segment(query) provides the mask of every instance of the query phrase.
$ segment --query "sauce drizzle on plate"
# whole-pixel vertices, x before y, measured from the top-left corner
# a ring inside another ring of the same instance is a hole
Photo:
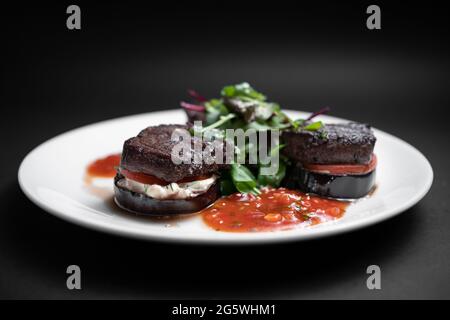
[[[252,232],[271,231],[291,229],[295,227],[306,227],[329,221],[335,220],[342,217],[349,203],[342,201],[322,198],[297,191],[281,188],[267,188],[261,188],[261,194],[259,195],[237,193],[219,199],[211,206],[202,211],[202,216],[205,223],[212,228],[218,231],[233,232]]]
[[[98,159],[88,165],[87,170],[87,176],[91,177],[113,178],[116,174],[116,168],[119,166],[121,158],[121,153],[117,154],[114,154]]]

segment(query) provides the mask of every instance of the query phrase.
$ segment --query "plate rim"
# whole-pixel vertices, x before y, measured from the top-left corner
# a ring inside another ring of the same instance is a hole
[[[232,237],[221,237],[219,231],[216,238],[205,237],[179,236],[174,232],[160,233],[144,233],[140,230],[127,229],[123,226],[118,226],[114,223],[99,222],[68,214],[55,209],[37,197],[29,188],[24,180],[24,169],[31,156],[50,143],[65,136],[94,126],[107,124],[117,121],[129,120],[150,115],[183,112],[178,109],[163,110],[130,115],[99,121],[65,131],[41,143],[28,152],[21,162],[18,172],[18,182],[23,193],[36,205],[45,211],[63,220],[89,229],[130,238],[163,242],[171,242],[189,244],[262,244],[292,241],[300,241],[323,238],[357,230],[380,223],[408,210],[419,202],[429,191],[433,183],[434,173],[431,165],[427,158],[413,145],[387,132],[374,128],[374,130],[404,145],[419,156],[428,169],[427,179],[415,196],[399,206],[389,208],[381,215],[370,216],[362,220],[351,221],[331,228],[320,229],[320,226],[311,228],[306,232],[297,233],[284,231],[274,232],[246,233],[234,233]],[[327,119],[339,121],[352,121],[347,119],[330,116],[326,116]],[[310,114],[304,111],[289,109],[283,109],[288,113],[292,112]]]

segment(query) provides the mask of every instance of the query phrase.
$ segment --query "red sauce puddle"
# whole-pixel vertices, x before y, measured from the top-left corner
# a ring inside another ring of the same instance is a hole
[[[121,158],[121,154],[113,154],[96,160],[87,166],[87,175],[90,177],[95,177],[110,178],[116,176],[116,168],[119,166]]]
[[[349,203],[347,202],[317,197],[300,192],[283,188],[263,188],[260,195],[246,194],[237,193],[219,199],[211,206],[202,211],[202,216],[205,223],[212,228],[218,231],[233,232],[252,232],[271,231],[291,229],[295,227],[306,227],[329,221],[335,220],[342,217]]]

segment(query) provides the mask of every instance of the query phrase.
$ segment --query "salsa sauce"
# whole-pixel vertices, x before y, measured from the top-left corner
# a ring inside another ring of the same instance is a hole
[[[91,177],[113,178],[116,174],[116,168],[119,166],[121,158],[121,153],[117,154],[113,154],[96,160],[90,164],[87,168],[87,176]]]
[[[342,217],[348,205],[348,202],[321,198],[296,191],[283,188],[262,188],[259,195],[237,193],[219,199],[211,206],[202,211],[202,216],[205,223],[212,228],[218,231],[233,232],[252,232],[271,231],[291,229],[295,227],[304,227],[338,219]]]

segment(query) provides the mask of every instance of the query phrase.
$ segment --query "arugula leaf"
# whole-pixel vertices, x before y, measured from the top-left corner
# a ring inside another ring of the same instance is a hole
[[[258,190],[257,185],[256,179],[249,169],[243,165],[235,163],[231,165],[231,176],[234,184],[237,190],[242,193],[248,193],[250,192],[256,194],[260,194],[259,188]]]
[[[247,82],[244,82],[239,84],[226,86],[222,89],[221,94],[224,97],[247,97],[261,101],[265,101],[266,100],[266,96],[261,93],[258,92],[251,87]]]
[[[219,120],[211,124],[206,127],[205,127],[200,131],[203,133],[209,130],[215,129],[221,126],[230,120],[236,117],[236,114],[232,113],[229,113],[229,114],[221,116],[220,116]]]
[[[298,119],[293,121],[293,125],[294,129],[296,129],[303,126],[306,120],[304,119]]]
[[[220,184],[221,194],[227,196],[225,195],[229,195],[235,193],[237,190],[230,176],[226,177],[221,177],[220,182]]]
[[[279,153],[281,149],[282,149],[287,145],[283,144],[279,144],[277,145],[273,148],[271,149],[270,156],[273,157],[278,153]]]
[[[259,167],[259,172],[257,180],[259,186],[265,186],[269,185],[275,187],[279,187],[286,173],[286,163],[281,159],[280,159],[277,173],[273,175],[262,175],[261,172],[262,166]]]
[[[314,122],[305,126],[305,127],[302,128],[305,130],[312,131],[316,131],[323,127],[323,123],[320,121],[316,121],[318,122]]]
[[[283,114],[277,113],[273,116],[272,116],[268,122],[270,127],[276,129],[284,129],[292,126],[292,125],[289,118]]]
[[[223,103],[221,99],[212,99],[205,103],[206,115],[206,125],[209,125],[214,123],[219,120],[220,116],[228,115],[229,111],[225,105]]]
[[[282,112],[280,107],[278,104],[274,104],[277,106],[274,109],[274,116],[269,120],[273,123],[270,124],[276,128],[281,129],[287,128],[291,126],[295,128],[297,127],[296,122],[292,120],[289,116]]]
[[[264,122],[254,121],[251,122],[247,124],[245,129],[254,129],[258,131],[263,131],[272,129],[272,126]]]
[[[259,102],[255,109],[255,115],[256,119],[261,120],[267,120],[273,116],[278,105],[275,103]]]
[[[235,97],[224,97],[223,104],[227,107],[229,111],[237,114],[241,117],[248,123],[257,120],[261,121],[265,121],[271,118],[275,113],[278,107],[277,103],[272,103],[261,101],[251,98],[244,96],[239,96]]]
[[[260,164],[259,169],[257,180],[259,186],[265,186],[269,185],[275,187],[279,187],[286,173],[287,163],[282,156],[279,160],[279,166],[276,174],[272,175],[262,175],[261,171],[264,166]],[[279,153],[281,149],[285,147],[285,144],[279,144],[272,148],[270,152],[270,156],[273,157],[278,153]]]

